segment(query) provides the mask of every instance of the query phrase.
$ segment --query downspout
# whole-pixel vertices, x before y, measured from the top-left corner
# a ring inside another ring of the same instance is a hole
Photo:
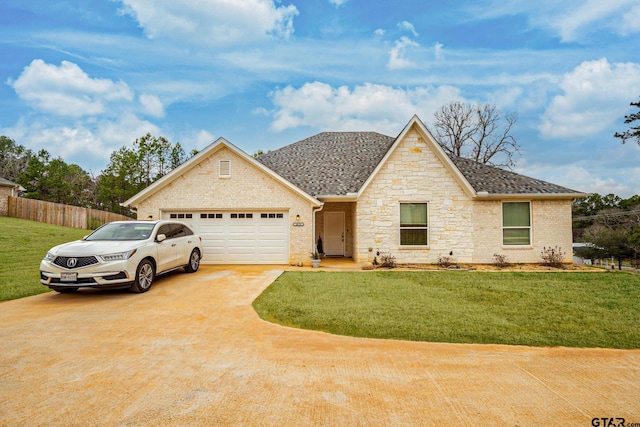
[[[317,242],[315,238],[316,230],[316,213],[317,213],[323,210],[324,206],[324,204],[323,204],[318,208],[313,210],[312,215],[312,232],[313,236],[312,237],[312,252],[315,252],[316,248],[316,242]]]

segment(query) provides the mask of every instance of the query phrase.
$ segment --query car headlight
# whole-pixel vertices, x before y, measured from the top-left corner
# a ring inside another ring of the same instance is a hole
[[[110,261],[114,261],[127,260],[137,252],[137,249],[135,249],[128,251],[119,253],[103,255],[99,255],[101,259],[106,262]]]
[[[56,257],[57,256],[50,252],[46,252],[48,253],[44,256],[44,261],[53,261]]]

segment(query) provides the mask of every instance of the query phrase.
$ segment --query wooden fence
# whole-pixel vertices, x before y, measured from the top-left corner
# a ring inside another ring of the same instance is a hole
[[[131,220],[132,218],[126,216],[105,211],[98,210],[49,202],[33,199],[13,197],[9,196],[8,201],[8,216],[18,218],[61,226],[83,229],[93,229],[105,223],[120,220]]]

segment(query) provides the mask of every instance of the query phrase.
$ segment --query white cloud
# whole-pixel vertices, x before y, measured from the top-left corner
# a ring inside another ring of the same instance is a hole
[[[157,96],[145,94],[141,94],[139,98],[141,104],[143,108],[144,113],[151,116],[156,117],[163,117],[165,113],[163,104]]]
[[[386,32],[384,29],[380,28],[379,28],[374,31],[374,35],[378,37],[384,36]]]
[[[42,112],[52,113],[61,116],[78,117],[102,114],[105,110],[107,104],[133,100],[133,93],[125,82],[115,82],[108,79],[90,78],[78,65],[64,60],[59,67],[52,64],[46,64],[41,58],[32,61],[15,81],[8,81],[9,85],[14,89],[20,98]]]
[[[414,25],[407,21],[402,21],[397,24],[398,28],[399,28],[406,31],[411,32],[414,37],[418,37],[418,34],[415,29]]]
[[[16,124],[11,127],[1,129],[2,133],[9,136],[28,148],[36,152],[44,148],[55,157],[61,157],[65,162],[78,164],[85,169],[103,169],[107,164],[111,153],[123,146],[128,146],[137,138],[147,133],[158,134],[159,129],[156,125],[140,119],[132,113],[125,113],[116,118],[97,121],[78,122],[71,124],[53,124],[45,120],[36,120],[21,118]]]
[[[610,64],[605,57],[603,59],[583,62],[572,71],[564,75],[560,84],[563,94],[555,96],[542,116],[542,122],[538,127],[543,137],[551,138],[582,137],[590,136],[609,128],[625,114],[629,104],[640,91],[640,64],[632,63],[618,63]]]
[[[96,125],[94,133],[96,137],[110,150],[115,150],[125,145],[129,146],[136,139],[148,133],[155,135],[160,135],[160,130],[158,126],[148,121],[141,119],[132,113],[124,113],[115,119],[102,121]]]
[[[425,121],[430,120],[434,112],[444,104],[461,98],[458,89],[450,86],[430,87],[421,87],[406,89],[368,83],[351,88],[344,86],[335,88],[323,82],[307,83],[298,89],[288,86],[272,93],[272,99],[276,108],[272,129],[278,131],[304,126],[316,127],[323,130],[342,131],[376,131],[392,135],[396,135],[414,114],[418,114]]]
[[[294,33],[293,18],[299,13],[294,5],[277,7],[273,0],[245,0],[241,1],[223,0],[212,0],[206,1],[196,0],[166,1],[160,2],[153,0],[121,0],[124,6],[123,12],[129,14],[135,18],[150,39],[160,38],[173,39],[179,42],[186,42],[196,45],[225,45],[256,42],[274,36],[286,39]]]
[[[387,65],[389,69],[394,70],[408,68],[412,68],[417,66],[415,63],[407,59],[406,58],[407,54],[407,50],[411,48],[416,48],[420,46],[419,44],[412,40],[404,36],[395,42],[394,46],[389,53],[389,60]]]
[[[521,98],[524,92],[522,88],[518,86],[508,86],[510,87],[498,88],[494,91],[488,95],[488,102],[496,105],[504,111],[506,109],[512,109]]]
[[[606,1],[598,0],[588,0],[574,8],[572,7],[567,8],[565,13],[559,13],[556,18],[551,18],[550,25],[558,31],[563,41],[571,41],[579,39],[582,33],[588,31],[592,28],[603,24],[603,19],[619,12],[621,8],[625,8],[630,3],[626,0],[610,0]]]
[[[434,44],[434,59],[437,61],[442,61],[445,59],[444,56],[444,45],[438,42]]]
[[[622,24],[620,28],[621,34],[625,35],[637,32],[640,32],[640,3],[632,7],[630,7],[626,13],[624,13],[622,20]]]
[[[215,137],[211,132],[204,130],[199,130],[188,133],[181,138],[181,144],[183,147],[194,147],[199,150],[201,150],[210,144],[215,141]]]
[[[348,1],[349,0],[329,0],[330,3],[338,7],[342,5]]]
[[[636,0],[567,0],[560,2],[556,0],[539,0],[535,2],[526,2],[515,0],[488,0],[474,5],[470,12],[475,18],[488,18],[521,14],[526,14],[532,26],[550,30],[559,35],[562,41],[569,42],[581,40],[587,35],[604,29],[615,33],[628,34],[640,31],[640,25],[638,20],[639,6]]]

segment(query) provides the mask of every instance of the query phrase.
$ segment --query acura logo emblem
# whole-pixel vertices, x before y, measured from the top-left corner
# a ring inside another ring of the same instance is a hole
[[[77,264],[77,258],[69,258],[67,261],[67,267],[72,268],[74,268]]]

